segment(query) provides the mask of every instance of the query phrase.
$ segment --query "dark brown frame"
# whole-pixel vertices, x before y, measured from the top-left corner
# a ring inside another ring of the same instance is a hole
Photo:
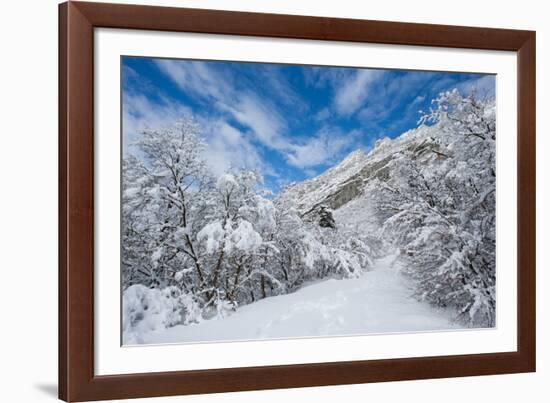
[[[69,2],[59,5],[59,398],[68,401],[97,400],[314,386],[526,372],[535,372],[535,41],[535,32],[526,31],[296,16],[145,6]],[[518,351],[514,352],[277,366],[270,366],[106,376],[94,376],[93,289],[94,265],[94,205],[93,88],[94,44],[93,33],[95,27],[224,34],[443,47],[514,51],[518,53],[518,213],[517,220],[518,242]]]

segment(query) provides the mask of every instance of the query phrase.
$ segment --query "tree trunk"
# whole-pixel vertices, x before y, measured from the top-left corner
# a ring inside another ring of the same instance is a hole
[[[265,281],[265,276],[263,275],[261,275],[261,286],[262,298],[266,298]]]

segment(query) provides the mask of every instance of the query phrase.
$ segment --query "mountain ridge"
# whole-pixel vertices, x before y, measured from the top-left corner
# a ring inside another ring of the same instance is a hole
[[[388,178],[390,174],[388,164],[394,156],[408,149],[418,151],[421,155],[427,150],[436,152],[438,147],[436,141],[429,141],[439,135],[435,126],[423,126],[407,131],[393,139],[386,137],[377,140],[373,148],[366,152],[362,149],[357,149],[348,154],[342,161],[315,177],[289,186],[283,190],[277,199],[277,203],[295,208],[305,221],[312,221],[316,219],[318,211],[322,206],[337,210],[361,195],[367,183],[374,178],[384,180]]]

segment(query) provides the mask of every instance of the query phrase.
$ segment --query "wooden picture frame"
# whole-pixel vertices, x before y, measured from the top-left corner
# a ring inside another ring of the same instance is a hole
[[[535,32],[526,31],[312,17],[129,5],[70,2],[59,5],[59,398],[68,401],[99,400],[329,385],[526,372],[535,371],[535,38]],[[103,376],[94,375],[94,52],[94,29],[99,27],[305,39],[511,51],[518,52],[518,125],[517,130],[518,152],[517,232],[518,246],[517,286],[518,296],[517,327],[518,350],[514,352],[274,366]]]

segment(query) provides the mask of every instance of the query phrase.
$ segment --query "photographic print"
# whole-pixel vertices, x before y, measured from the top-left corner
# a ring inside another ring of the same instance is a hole
[[[495,169],[496,126],[495,75],[487,74],[156,58],[126,56],[121,58],[122,89],[121,252],[122,345],[188,343],[442,331],[494,327],[496,322],[495,211]]]

